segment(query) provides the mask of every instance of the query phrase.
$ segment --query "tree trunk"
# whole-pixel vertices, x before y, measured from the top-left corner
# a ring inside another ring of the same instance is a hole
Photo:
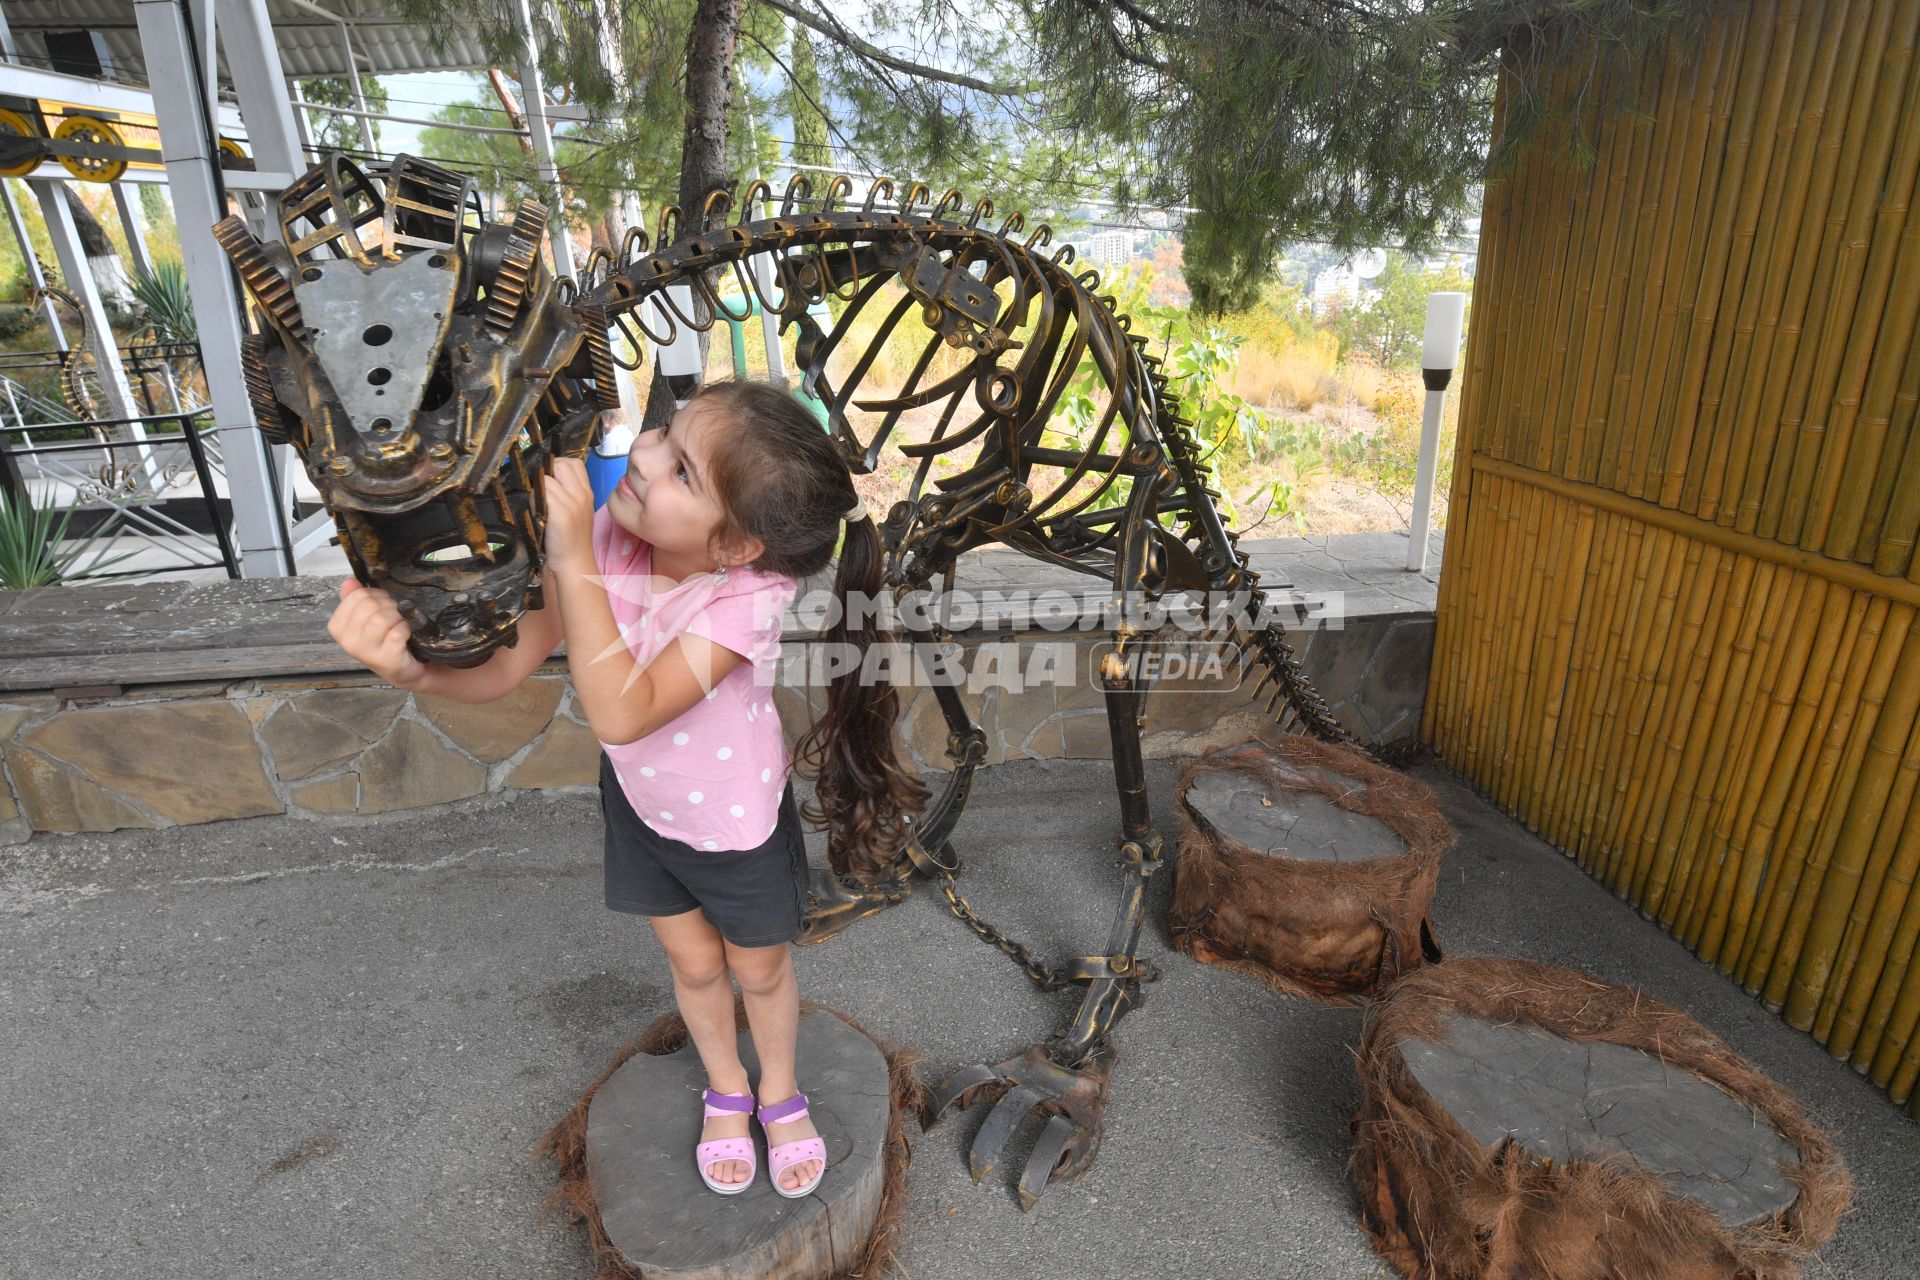
[[[534,149],[528,133],[529,126],[528,119],[507,82],[505,73],[497,67],[489,70],[489,82],[508,117],[510,126],[514,129],[523,155],[530,160],[534,157]]]
[[[698,0],[689,34],[686,52],[687,111],[678,194],[685,229],[695,229],[707,193],[714,188],[728,185],[727,144],[734,61],[743,0]],[[648,430],[665,424],[674,412],[674,396],[656,366],[646,410],[645,425]],[[705,364],[709,334],[699,334],[700,357]]]
[[[60,186],[74,221],[96,288],[105,304],[116,309],[129,309],[134,302],[130,279],[123,263],[105,229],[71,185],[61,182]]]

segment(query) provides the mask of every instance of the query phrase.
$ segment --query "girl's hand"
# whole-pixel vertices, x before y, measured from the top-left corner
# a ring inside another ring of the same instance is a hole
[[[559,571],[591,570],[593,566],[592,525],[595,507],[591,484],[583,459],[555,458],[550,471],[543,477],[543,492],[547,510],[544,540],[546,564]]]
[[[341,601],[328,620],[328,632],[344,651],[386,681],[398,687],[410,687],[427,675],[427,667],[406,647],[411,632],[388,591],[365,587],[351,576],[340,584]]]

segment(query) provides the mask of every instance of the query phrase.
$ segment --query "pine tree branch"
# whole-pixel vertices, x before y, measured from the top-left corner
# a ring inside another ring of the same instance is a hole
[[[1155,16],[1139,5],[1127,0],[1112,0],[1113,5],[1135,22],[1163,35],[1190,35],[1193,29],[1189,26],[1173,23]]]
[[[1130,46],[1113,24],[1110,9],[1117,6],[1131,18],[1156,30],[1164,30],[1157,20],[1126,0],[1071,0],[1106,38],[1116,56],[1129,64],[1164,75],[1171,73],[1169,64],[1140,49]]]
[[[862,169],[872,171],[872,166],[855,145],[833,121],[821,103],[803,87],[799,78],[785,60],[755,33],[743,24],[741,35],[759,47],[786,75],[790,83],[819,115],[826,126],[836,136]]]
[[[923,79],[970,89],[998,97],[1022,96],[1042,87],[1039,83],[1017,84],[999,84],[904,59],[862,39],[850,31],[829,12],[817,12],[804,6],[801,0],[756,0],[768,7],[872,62]]]

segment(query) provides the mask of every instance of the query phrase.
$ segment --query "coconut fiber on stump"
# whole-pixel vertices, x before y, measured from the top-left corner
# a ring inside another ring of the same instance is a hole
[[[1199,960],[1249,973],[1284,993],[1324,998],[1371,996],[1403,973],[1439,957],[1427,921],[1442,854],[1455,837],[1428,788],[1343,746],[1294,735],[1272,742],[1256,740],[1211,751],[1188,769],[1178,787],[1182,828],[1173,897],[1166,921],[1173,946]]]
[[[1789,1280],[1834,1230],[1851,1196],[1850,1179],[1828,1139],[1806,1119],[1797,1102],[1690,1017],[1637,991],[1560,968],[1513,959],[1458,956],[1404,978],[1370,1009],[1358,1057],[1363,1089],[1351,1170],[1375,1249],[1406,1276],[1426,1280]]]

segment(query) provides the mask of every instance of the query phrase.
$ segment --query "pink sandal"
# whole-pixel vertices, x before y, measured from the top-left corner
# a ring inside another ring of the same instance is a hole
[[[777,1193],[786,1198],[798,1198],[808,1195],[818,1187],[826,1171],[826,1152],[824,1141],[818,1137],[799,1139],[774,1146],[769,1135],[769,1176]],[[760,1107],[756,1113],[763,1127],[771,1123],[791,1122],[808,1116],[808,1101],[805,1094],[798,1094],[779,1103]],[[781,1185],[780,1178],[788,1168],[813,1160],[819,1161],[821,1167],[814,1177],[797,1188],[789,1189]]]
[[[742,1138],[726,1138],[700,1143],[696,1146],[696,1162],[702,1180],[710,1190],[723,1195],[739,1194],[751,1187],[757,1167],[757,1159],[753,1139],[749,1135]],[[703,1093],[704,1111],[703,1120],[755,1110],[752,1094],[724,1095],[708,1088]],[[741,1159],[750,1166],[747,1178],[736,1184],[717,1183],[708,1173],[709,1167],[717,1162]]]

